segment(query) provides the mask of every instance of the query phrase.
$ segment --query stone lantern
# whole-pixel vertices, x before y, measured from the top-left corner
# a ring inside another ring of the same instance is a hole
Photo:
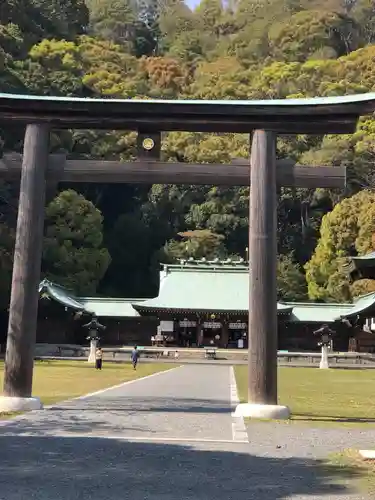
[[[323,324],[322,327],[315,331],[314,330],[314,335],[318,336],[319,338],[318,344],[321,348],[321,359],[319,369],[329,369],[328,352],[329,346],[331,345],[332,339],[335,333],[334,331],[329,328],[327,324]]]
[[[95,363],[96,357],[96,351],[98,343],[100,339],[99,335],[99,331],[105,330],[106,327],[104,325],[100,324],[96,316],[97,315],[92,315],[91,321],[83,326],[83,327],[88,329],[89,335],[85,338],[90,341],[90,351],[88,359],[88,363]]]

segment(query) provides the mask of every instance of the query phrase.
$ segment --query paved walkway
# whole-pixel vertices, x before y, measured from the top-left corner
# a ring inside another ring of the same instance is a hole
[[[316,430],[298,426],[272,423],[251,423],[248,439],[241,421],[233,419],[231,411],[236,398],[232,368],[227,366],[188,365],[104,391],[13,420],[0,427],[0,500],[32,499],[43,500],[123,500],[129,498],[133,500],[311,500],[315,499],[344,500],[363,500],[367,498],[352,490],[350,477],[342,477],[342,471],[322,470],[318,461],[330,452],[356,445],[363,446],[375,441],[375,435],[337,430]]]

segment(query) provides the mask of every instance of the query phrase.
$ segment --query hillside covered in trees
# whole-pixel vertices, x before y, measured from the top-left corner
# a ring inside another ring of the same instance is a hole
[[[0,92],[89,97],[200,99],[246,99],[341,95],[375,91],[375,3],[371,0],[230,0],[224,4],[219,0],[203,0],[194,10],[177,0],[3,0],[0,6]],[[186,256],[201,257],[245,257],[248,238],[248,189],[186,186],[89,185],[65,186],[47,206],[43,267],[43,275],[85,294],[97,293],[118,296],[151,296],[158,292],[158,263]],[[375,289],[374,282],[357,283],[353,289],[341,272],[342,261],[350,254],[366,254],[375,249],[375,196],[374,191],[375,119],[369,115],[361,120],[353,136],[285,136],[278,139],[278,157],[293,157],[300,164],[346,165],[348,172],[347,191],[281,189],[278,196],[279,295],[282,299],[349,300],[353,295]],[[234,157],[248,157],[249,137],[237,134],[200,134],[175,132],[163,134],[162,159],[189,162],[227,162]],[[70,158],[134,159],[136,134],[115,131],[72,130],[52,134],[52,152],[66,152]],[[0,183],[0,307],[7,307],[17,206],[18,186]],[[21,151],[24,130],[10,126],[0,131],[0,152]]]

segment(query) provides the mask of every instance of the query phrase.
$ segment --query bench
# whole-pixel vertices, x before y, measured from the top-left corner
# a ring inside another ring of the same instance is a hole
[[[215,348],[205,348],[205,358],[208,359],[217,359],[216,357],[216,353],[217,349]]]

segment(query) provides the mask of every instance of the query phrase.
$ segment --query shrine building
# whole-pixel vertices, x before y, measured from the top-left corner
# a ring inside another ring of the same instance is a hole
[[[247,331],[249,286],[248,264],[242,260],[210,261],[188,259],[176,264],[164,264],[160,273],[160,286],[158,296],[150,299],[130,299],[93,297],[78,297],[63,287],[45,280],[40,285],[40,300],[37,341],[55,343],[84,343],[86,333],[81,325],[93,314],[107,327],[102,340],[103,345],[151,345],[151,339],[160,338],[165,346],[198,347],[214,345],[223,348],[247,348],[248,339]],[[334,343],[334,349],[340,351],[354,350],[369,352],[375,351],[375,337],[366,326],[370,318],[375,317],[375,292],[359,297],[354,303],[300,303],[279,301],[277,305],[278,321],[278,350],[301,351],[315,351],[319,348],[313,332],[323,324],[329,324],[337,333]]]

